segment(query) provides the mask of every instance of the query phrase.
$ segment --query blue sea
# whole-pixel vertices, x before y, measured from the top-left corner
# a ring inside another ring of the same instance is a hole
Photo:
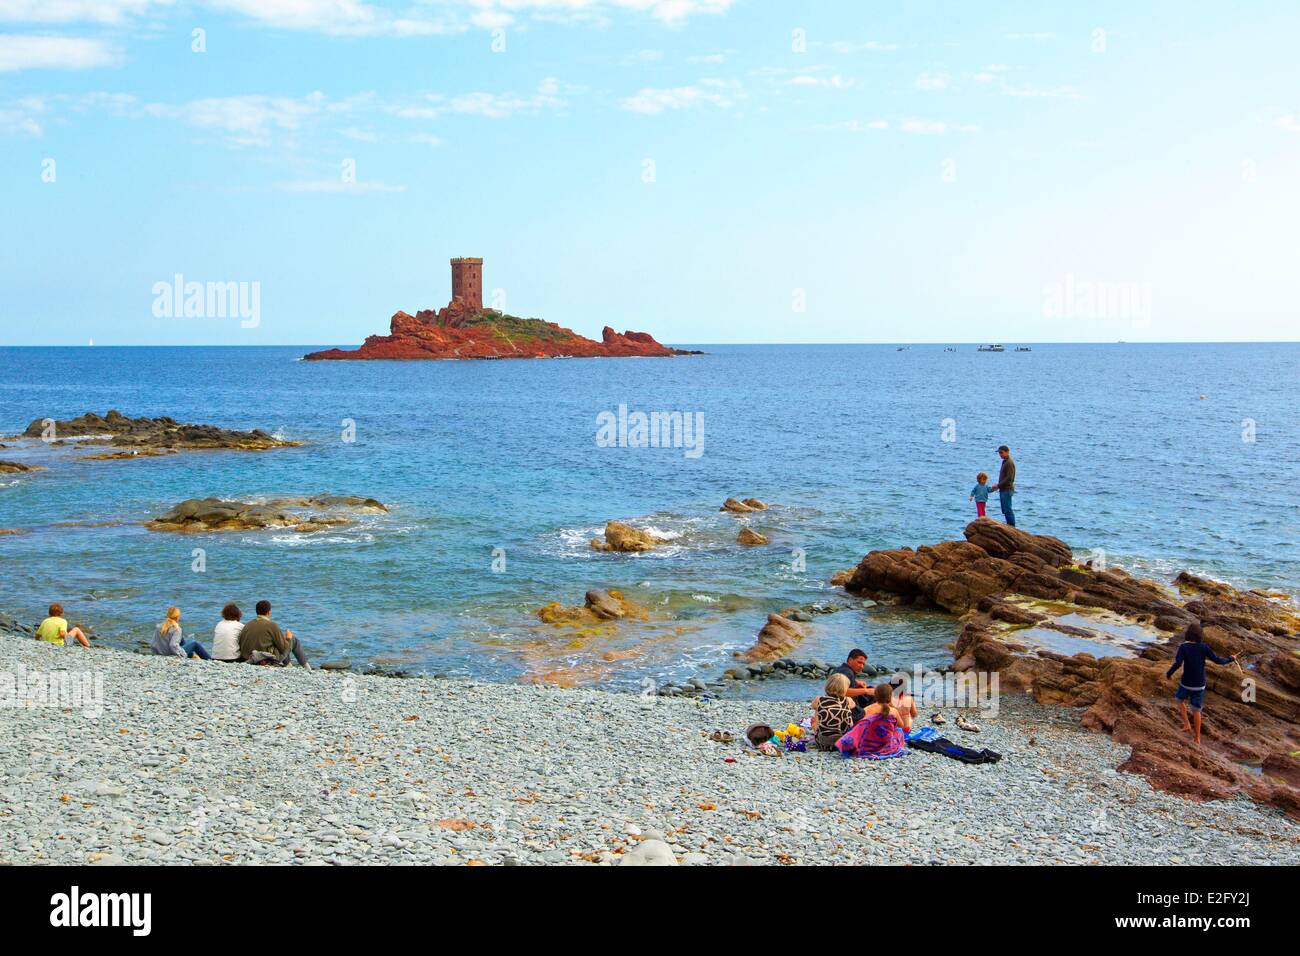
[[[826,579],[872,550],[959,538],[975,507],[966,500],[978,470],[997,476],[997,445],[1010,444],[1019,467],[1016,507],[1022,529],[1060,536],[1080,552],[1103,548],[1108,561],[1166,581],[1182,567],[1240,584],[1290,591],[1300,584],[1300,345],[1043,345],[1026,352],[978,353],[974,346],[701,346],[708,354],[680,358],[450,362],[302,362],[301,355],[320,346],[243,348],[0,348],[0,434],[15,435],[35,419],[106,410],[278,432],[305,445],[266,453],[208,452],[130,461],[80,462],[87,450],[5,438],[0,457],[48,466],[29,476],[0,475],[0,527],[27,531],[0,539],[0,609],[35,622],[54,599],[107,643],[136,647],[171,604],[181,605],[190,631],[207,642],[223,604],[268,598],[315,658],[449,674],[637,689],[644,682],[716,675],[751,643],[769,611],[844,598]],[[142,523],[188,497],[251,499],[320,493],[376,496],[392,510],[330,531],[177,535],[147,531]],[[818,619],[797,657],[835,659],[856,644],[893,667],[946,662],[956,625],[943,615],[856,606]],[[631,411],[703,414],[703,449],[603,446],[597,440],[599,415]],[[607,634],[574,634],[539,623],[534,612],[551,601],[578,605],[593,587],[617,588],[652,612]],[[666,543],[641,556],[597,553],[587,544],[611,518],[658,530]],[[772,509],[743,519],[718,511],[726,496],[762,498]],[[770,546],[747,549],[734,542],[743,523],[769,536]]]

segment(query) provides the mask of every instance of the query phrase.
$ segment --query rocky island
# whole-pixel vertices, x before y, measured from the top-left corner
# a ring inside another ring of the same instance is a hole
[[[674,349],[660,344],[649,333],[630,331],[619,333],[606,325],[599,343],[553,323],[534,318],[520,318],[482,305],[482,258],[452,258],[452,300],[441,310],[421,310],[413,316],[400,310],[391,317],[389,335],[370,335],[358,350],[328,349],[303,356],[308,360],[421,359],[479,359],[581,357],[663,357],[698,353]]]

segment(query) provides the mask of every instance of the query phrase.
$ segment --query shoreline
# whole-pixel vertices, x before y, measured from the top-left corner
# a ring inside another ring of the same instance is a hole
[[[99,648],[91,656],[6,633],[0,636],[6,667],[29,674],[89,670],[103,683],[102,714],[96,719],[72,709],[0,707],[0,864],[334,864],[357,863],[486,864],[617,863],[662,836],[679,863],[1279,864],[1295,861],[1300,824],[1243,796],[1201,804],[1155,791],[1143,777],[1115,770],[1130,749],[1079,725],[1077,711],[1006,694],[997,717],[979,716],[980,735],[953,730],[954,710],[942,731],[958,742],[1003,753],[1000,764],[973,766],[915,750],[894,761],[852,761],[816,752],[768,758],[705,738],[715,728],[739,733],[753,720],[781,724],[804,717],[806,702],[696,700],[416,676],[401,680],[347,672],[237,667]]]

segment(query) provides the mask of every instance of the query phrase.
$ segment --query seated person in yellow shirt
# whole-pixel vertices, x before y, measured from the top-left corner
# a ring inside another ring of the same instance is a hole
[[[36,633],[36,640],[62,646],[67,644],[69,638],[75,639],[82,647],[89,648],[90,644],[82,630],[78,627],[69,628],[67,621],[63,618],[64,610],[62,605],[56,602],[49,606],[49,615],[39,626]]]

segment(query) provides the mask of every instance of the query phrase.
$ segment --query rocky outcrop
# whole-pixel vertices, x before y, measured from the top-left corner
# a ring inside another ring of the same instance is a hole
[[[189,533],[260,530],[286,528],[305,534],[351,523],[353,518],[335,513],[340,510],[376,513],[389,510],[376,499],[353,496],[322,495],[311,497],[277,499],[262,503],[251,503],[210,498],[183,501],[163,515],[146,523],[146,527],[152,530]]]
[[[747,650],[736,655],[744,660],[753,661],[772,661],[784,657],[806,637],[807,632],[802,625],[779,614],[769,614],[765,624],[757,636],[756,642]]]
[[[1034,535],[984,518],[967,526],[964,541],[866,554],[844,586],[850,591],[873,598],[936,607],[961,616],[962,628],[954,649],[956,671],[998,672],[1002,691],[1026,690],[1041,702],[1084,708],[1083,724],[1106,732],[1133,749],[1119,769],[1143,774],[1158,788],[1195,799],[1217,799],[1243,792],[1300,817],[1300,791],[1295,780],[1294,754],[1300,747],[1300,616],[1276,595],[1240,589],[1183,572],[1167,587],[1135,577],[1118,568],[1096,569],[1074,564],[1069,548],[1057,538]],[[1054,612],[1073,609],[1089,614],[1102,610],[1163,635],[1132,656],[1064,655],[1037,647],[1016,633],[1024,627],[1048,627],[1070,634],[1071,628],[1053,620]],[[1197,749],[1183,729],[1172,697],[1177,681],[1164,678],[1186,624],[1199,621],[1209,643],[1220,655],[1238,655],[1242,668],[1209,666],[1203,745]],[[1024,607],[1025,596],[1047,603]]]
[[[401,310],[391,317],[389,334],[369,336],[357,350],[330,349],[305,355],[308,360],[400,359],[483,359],[573,357],[663,357],[698,353],[674,349],[660,344],[649,333],[626,331],[620,334],[608,326],[603,329],[601,341],[597,342],[556,324],[533,318],[520,318],[489,309],[469,311],[454,304],[438,311],[424,310],[413,316]]]
[[[729,496],[719,510],[735,513],[748,513],[767,510],[768,505],[759,499],[753,498],[748,498],[740,500]]]
[[[77,460],[86,461],[105,461],[152,457],[158,457],[176,454],[175,449],[140,448],[142,449],[133,449],[128,450],[102,453],[91,455],[79,456]]]
[[[83,438],[82,444],[110,445],[129,450],[97,457],[103,458],[122,458],[145,457],[177,450],[206,450],[223,449],[257,451],[296,446],[302,443],[279,439],[259,429],[248,431],[230,430],[211,425],[182,423],[169,417],[151,418],[128,418],[115,409],[102,416],[90,411],[76,418],[66,420],[36,419],[24,431],[24,437],[56,441],[69,438]]]
[[[766,545],[770,542],[766,536],[747,527],[740,529],[737,538],[737,543],[748,546],[759,546]]]
[[[661,539],[649,533],[633,527],[623,522],[612,520],[607,523],[604,533],[605,541],[593,537],[590,543],[592,548],[602,551],[625,552],[640,552],[649,551],[661,543]]]
[[[32,466],[12,461],[0,460],[0,474],[23,474],[43,470],[41,466]]]
[[[554,601],[535,612],[540,620],[548,624],[583,628],[607,624],[627,618],[642,620],[648,619],[648,610],[625,598],[620,591],[594,589],[586,593],[583,606],[566,606]]]

